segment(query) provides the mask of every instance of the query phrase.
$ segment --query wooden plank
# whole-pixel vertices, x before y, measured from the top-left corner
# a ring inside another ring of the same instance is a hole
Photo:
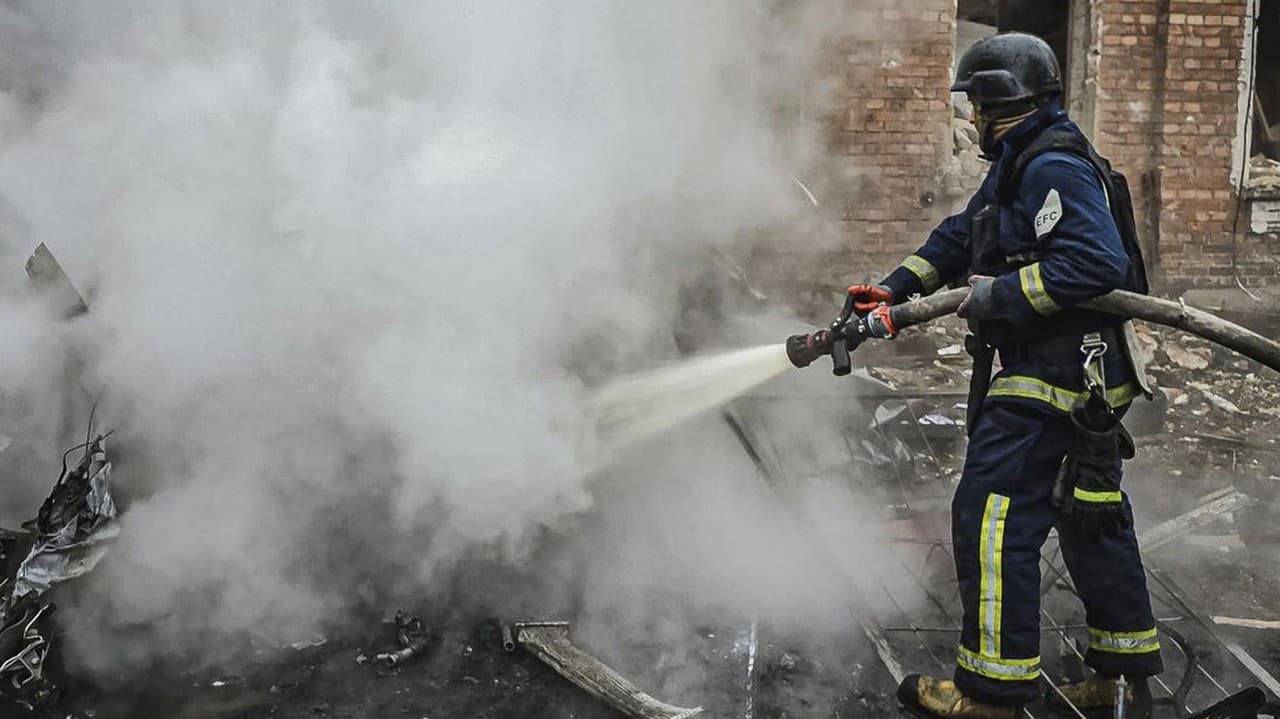
[[[1213,615],[1211,619],[1215,624],[1222,625],[1253,629],[1270,630],[1280,630],[1280,621],[1262,620]]]
[[[685,708],[665,703],[641,690],[615,670],[575,645],[569,640],[569,628],[566,622],[516,623],[513,635],[515,642],[532,653],[564,678],[628,716],[638,719],[688,719],[702,713],[702,707]]]
[[[1203,497],[1197,507],[1174,518],[1150,528],[1139,535],[1139,544],[1145,553],[1165,545],[1212,521],[1222,515],[1253,503],[1253,500],[1233,487],[1227,487]]]

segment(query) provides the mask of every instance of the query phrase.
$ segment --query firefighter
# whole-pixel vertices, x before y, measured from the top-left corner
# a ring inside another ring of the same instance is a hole
[[[1116,288],[1147,292],[1127,185],[1094,150],[1063,109],[1061,72],[1050,46],[1035,36],[1006,32],[978,42],[961,58],[952,91],[967,93],[990,172],[963,212],[942,221],[925,243],[878,285],[856,285],[849,290],[860,312],[885,312],[890,304],[955,283],[971,288],[959,312],[971,325],[966,347],[975,360],[969,400],[969,447],[951,509],[955,562],[964,613],[953,679],[914,675],[904,679],[897,694],[905,707],[923,717],[1005,719],[1040,696],[1040,549],[1052,528],[1058,529],[1063,557],[1085,607],[1090,641],[1085,661],[1097,674],[1063,691],[1080,708],[1103,708],[1115,702],[1117,680],[1123,675],[1139,714],[1150,703],[1145,679],[1163,671],[1158,640],[1128,500],[1119,487],[1122,460],[1133,452],[1119,419],[1131,401],[1146,391],[1144,375],[1127,350],[1131,327],[1121,319],[1074,306]],[[998,356],[1001,370],[992,377],[993,359]]]

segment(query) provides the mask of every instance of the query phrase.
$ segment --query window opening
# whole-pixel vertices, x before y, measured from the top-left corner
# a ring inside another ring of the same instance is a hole
[[[1252,125],[1249,170],[1246,188],[1251,194],[1280,198],[1280,0],[1261,0],[1255,27],[1256,36],[1253,82],[1249,84],[1252,95],[1247,105],[1250,109]]]

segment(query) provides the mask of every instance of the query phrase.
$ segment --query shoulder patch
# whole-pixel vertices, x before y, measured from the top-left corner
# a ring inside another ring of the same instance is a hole
[[[1034,223],[1037,240],[1042,238],[1052,230],[1062,217],[1062,206],[1059,192],[1055,189],[1051,189],[1046,197],[1043,205],[1034,218]]]

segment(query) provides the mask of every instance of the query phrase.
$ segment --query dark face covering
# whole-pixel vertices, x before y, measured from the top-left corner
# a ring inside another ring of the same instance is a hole
[[[973,123],[979,135],[979,144],[984,156],[991,156],[998,145],[1000,138],[1023,120],[1035,113],[1037,105],[1021,105],[1010,108],[984,108],[977,102],[971,98],[973,110]]]

